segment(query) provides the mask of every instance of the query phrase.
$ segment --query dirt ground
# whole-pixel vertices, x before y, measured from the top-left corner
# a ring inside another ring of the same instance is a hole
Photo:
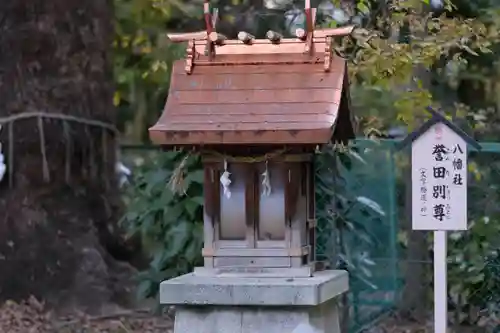
[[[429,319],[424,322],[417,322],[404,319],[395,313],[391,313],[381,318],[370,326],[361,331],[363,333],[434,333],[434,329],[433,325],[432,316],[429,316]],[[457,326],[449,324],[448,333],[493,333],[498,325],[490,321],[483,321],[478,325],[461,325]]]
[[[44,304],[32,297],[26,301],[19,303],[7,301],[0,308],[0,333],[173,333],[173,321],[174,313],[172,309],[165,309],[161,314],[156,314],[151,311],[152,305],[147,303],[143,309],[125,310],[115,306],[103,307],[102,314],[91,316],[75,310],[67,311],[65,315],[48,310]],[[432,321],[420,324],[403,320],[394,314],[390,314],[360,332],[367,333],[433,333]],[[493,332],[492,328],[482,327],[450,327],[449,333],[486,333]]]
[[[167,312],[156,315],[149,310],[128,310],[110,309],[101,315],[91,316],[75,311],[72,314],[63,316],[47,310],[44,304],[32,297],[25,302],[17,303],[10,301],[5,302],[0,308],[0,333],[161,333],[168,333],[172,332],[173,322],[171,313]]]

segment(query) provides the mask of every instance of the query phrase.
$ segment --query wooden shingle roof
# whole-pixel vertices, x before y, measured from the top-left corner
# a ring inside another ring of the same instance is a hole
[[[354,136],[350,115],[347,70],[345,60],[332,54],[332,36],[344,34],[353,28],[319,30],[312,33],[298,31],[296,39],[284,39],[272,32],[268,33],[268,39],[259,40],[245,33],[240,33],[240,40],[228,40],[207,28],[207,32],[171,36],[172,40],[188,40],[187,58],[174,62],[169,93],[163,113],[157,123],[149,129],[151,139],[155,144],[168,145],[272,144],[323,144],[333,140],[347,140]]]

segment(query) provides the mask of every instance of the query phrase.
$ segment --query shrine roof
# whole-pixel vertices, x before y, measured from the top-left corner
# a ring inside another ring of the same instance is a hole
[[[183,61],[178,61],[174,64],[169,95],[163,113],[155,126],[150,129],[150,135],[155,144],[237,144],[280,143],[284,144],[303,143],[319,144],[329,142],[332,137],[335,126],[352,127],[348,114],[339,122],[339,112],[349,113],[347,105],[339,106],[347,101],[341,98],[347,84],[345,74],[346,68],[344,60],[334,56],[331,72],[323,71],[323,63],[317,63],[294,65],[259,65],[209,66],[196,68],[190,76],[185,74]]]
[[[353,27],[317,30],[312,29],[314,21],[312,14],[316,11],[306,7],[310,23],[306,29],[297,29],[297,38],[284,38],[277,33],[269,31],[266,39],[257,39],[245,32],[240,32],[237,40],[230,40],[214,31],[212,25],[207,23],[207,30],[202,32],[168,35],[173,42],[188,41],[185,60],[174,61],[169,92],[165,107],[157,123],[149,129],[150,137],[154,144],[170,145],[271,144],[323,144],[332,141],[345,141],[354,137],[349,106],[349,94],[346,63],[344,59],[334,55],[332,48],[334,36],[349,35]],[[212,18],[206,8],[206,22],[213,22]]]

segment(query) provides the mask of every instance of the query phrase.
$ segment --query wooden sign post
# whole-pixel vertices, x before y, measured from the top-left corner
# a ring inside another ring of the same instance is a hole
[[[454,230],[467,230],[467,145],[479,150],[479,144],[440,114],[429,108],[432,117],[417,130],[404,139],[400,144],[401,148],[411,143],[412,191],[412,230],[429,230],[434,231],[434,323],[436,333],[447,333],[447,231]]]

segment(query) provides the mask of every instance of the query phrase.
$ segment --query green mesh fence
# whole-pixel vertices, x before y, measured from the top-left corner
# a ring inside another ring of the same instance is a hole
[[[355,142],[354,147],[358,157],[350,159],[349,167],[339,163],[338,170],[344,185],[338,188],[341,193],[336,193],[344,197],[350,196],[353,200],[347,207],[343,207],[338,213],[348,220],[358,224],[358,228],[362,227],[369,241],[359,243],[353,234],[356,230],[345,232],[342,240],[346,247],[357,253],[368,253],[373,263],[370,268],[370,277],[368,283],[351,278],[351,283],[349,296],[350,310],[349,318],[351,331],[357,331],[373,321],[386,311],[395,307],[399,288],[397,233],[396,173],[393,149],[394,144],[389,141],[377,142],[359,139]],[[338,267],[339,263],[338,253],[342,251],[339,245],[339,233],[335,226],[335,219],[325,218],[318,214],[317,252],[319,260],[327,260],[332,267]],[[319,207],[325,207],[325,203],[336,199],[334,196],[319,192],[316,199]],[[366,212],[366,202],[372,202],[379,214],[369,216]],[[317,170],[320,175],[323,170]]]
[[[335,219],[327,219],[319,212],[317,249],[319,259],[329,261],[332,267],[342,267],[341,252],[346,249],[368,252],[374,264],[370,268],[369,284],[352,278],[349,293],[349,325],[351,333],[382,326],[386,331],[391,332],[387,325],[412,331],[432,331],[432,293],[433,279],[432,232],[411,232],[410,210],[406,203],[412,204],[407,195],[411,182],[409,178],[409,150],[399,152],[395,150],[395,141],[387,140],[382,142],[360,139],[354,143],[354,149],[361,158],[351,159],[350,168],[339,167],[339,175],[345,179],[344,186],[337,188],[338,194],[344,197],[366,198],[376,203],[384,214],[374,217],[363,212],[363,206],[355,201],[339,214],[363,227],[372,242],[361,242],[354,236],[355,230],[343,232],[344,249],[339,246],[340,231],[337,227]],[[481,143],[482,151],[469,151],[468,200],[469,231],[449,232],[448,253],[449,324],[457,332],[467,332],[480,326],[483,332],[500,332],[500,143]],[[317,196],[318,207],[325,209],[327,203],[336,199],[321,192]],[[391,316],[399,319],[392,319],[390,325],[386,323]]]

